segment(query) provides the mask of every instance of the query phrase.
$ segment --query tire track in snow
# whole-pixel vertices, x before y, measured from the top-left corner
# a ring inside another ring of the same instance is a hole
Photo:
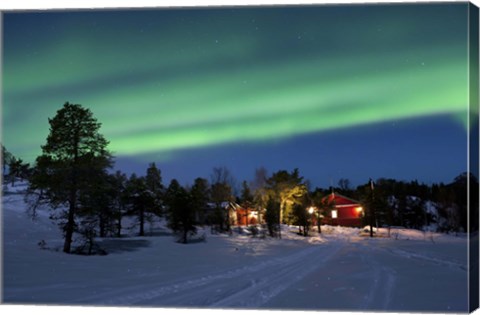
[[[86,300],[94,299],[103,305],[139,305],[178,306],[254,307],[261,305],[310,273],[318,268],[337,252],[341,247],[336,244],[332,246],[311,246],[301,251],[282,257],[271,259],[258,264],[234,269],[220,273],[150,289],[140,286],[130,290],[131,294],[124,294],[127,292],[114,291],[109,293],[110,298],[106,297],[95,296]]]

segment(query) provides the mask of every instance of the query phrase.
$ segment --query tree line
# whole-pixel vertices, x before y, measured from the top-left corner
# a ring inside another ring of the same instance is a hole
[[[307,235],[316,217],[317,231],[321,233],[321,220],[334,205],[328,203],[326,196],[333,191],[355,198],[361,202],[365,210],[365,223],[372,225],[400,225],[405,227],[420,228],[435,223],[443,231],[466,231],[468,222],[467,186],[477,193],[477,198],[471,198],[478,208],[478,180],[470,174],[461,174],[450,184],[436,184],[430,185],[386,179],[378,179],[373,190],[370,182],[352,189],[348,179],[341,179],[336,187],[312,189],[297,168],[291,171],[280,170],[269,175],[264,167],[257,169],[252,182],[242,181],[239,195],[235,195],[236,182],[226,166],[214,168],[210,179],[196,178],[192,186],[183,186],[174,178],[166,187],[163,183],[161,172],[154,162],[150,163],[144,174],[138,175],[134,173],[129,176],[120,171],[112,171],[115,157],[107,150],[108,142],[100,132],[101,125],[90,110],[79,105],[66,102],[49,121],[50,130],[41,154],[31,166],[16,158],[2,146],[2,156],[4,181],[14,185],[16,179],[29,179],[27,198],[30,213],[34,216],[39,205],[46,204],[51,208],[51,216],[61,227],[64,237],[63,251],[67,253],[75,252],[91,254],[95,251],[95,238],[110,236],[121,237],[124,217],[135,217],[139,235],[144,237],[146,224],[164,217],[180,243],[186,243],[196,234],[198,225],[208,224],[217,232],[231,232],[233,221],[230,205],[237,204],[246,210],[245,217],[252,211],[257,212],[269,236],[282,238],[280,224],[298,225],[300,234]],[[74,235],[81,236],[82,244],[73,248]],[[429,210],[433,204],[438,215]],[[478,229],[478,223],[472,227]],[[313,213],[307,209],[315,209]]]

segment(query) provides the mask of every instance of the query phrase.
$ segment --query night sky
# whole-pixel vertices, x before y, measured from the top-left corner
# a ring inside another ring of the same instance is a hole
[[[263,166],[271,172],[298,167],[301,174],[315,186],[327,187],[341,178],[348,178],[354,186],[365,183],[370,179],[384,177],[425,182],[448,182],[467,169],[467,114],[468,108],[467,3],[450,4],[350,5],[332,6],[206,8],[142,10],[10,12],[3,15],[3,80],[2,141],[13,154],[31,163],[39,153],[49,131],[48,119],[67,101],[88,107],[102,124],[101,131],[110,143],[109,148],[116,157],[116,169],[143,174],[149,162],[156,162],[166,182],[175,177],[183,184],[189,184],[198,176],[209,178],[213,166],[227,166],[239,182],[252,179],[256,168]]]

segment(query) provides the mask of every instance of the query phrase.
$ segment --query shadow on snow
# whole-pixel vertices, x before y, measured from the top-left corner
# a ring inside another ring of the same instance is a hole
[[[138,250],[142,248],[150,247],[150,241],[141,239],[136,240],[118,239],[108,239],[106,240],[102,240],[97,243],[100,247],[110,254],[115,253],[128,252],[132,252]]]

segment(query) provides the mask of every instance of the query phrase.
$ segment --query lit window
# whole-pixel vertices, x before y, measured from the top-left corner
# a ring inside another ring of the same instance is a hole
[[[332,210],[331,213],[331,217],[333,218],[337,218],[337,210]]]

